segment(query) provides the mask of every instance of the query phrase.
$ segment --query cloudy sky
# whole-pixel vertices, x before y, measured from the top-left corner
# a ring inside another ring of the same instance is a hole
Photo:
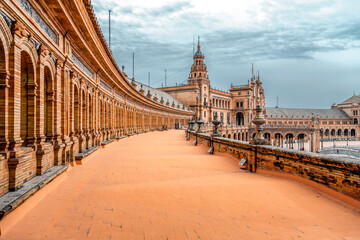
[[[193,40],[199,35],[212,86],[226,91],[231,84],[246,84],[251,75],[251,65],[253,61],[255,71],[259,70],[264,86],[267,106],[275,106],[277,96],[279,100],[279,107],[329,108],[333,102],[339,103],[355,93],[360,94],[360,0],[354,0],[215,0],[92,0],[93,5],[105,37],[108,38],[108,10],[111,10],[111,48],[119,66],[124,65],[128,75],[132,77],[132,53],[135,52],[135,80],[148,83],[148,72],[151,72],[151,87],[160,87],[164,82],[164,70],[167,69],[167,86],[184,83],[188,76],[192,62]]]

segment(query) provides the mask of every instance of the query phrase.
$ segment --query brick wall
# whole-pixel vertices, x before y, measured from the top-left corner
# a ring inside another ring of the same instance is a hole
[[[9,173],[8,168],[7,161],[6,161],[4,156],[0,156],[0,177],[1,175],[0,182],[0,196],[8,191],[9,183]]]
[[[355,160],[337,157],[327,156],[318,154],[286,149],[270,146],[260,146],[252,145],[246,142],[224,138],[213,138],[215,152],[220,152],[227,153],[238,159],[247,158],[247,163],[246,168],[250,170],[255,168],[265,170],[295,175],[316,182],[354,198],[360,200],[360,163]],[[210,147],[211,135],[203,134],[199,134],[191,133],[190,141],[194,141],[197,137],[197,143]]]

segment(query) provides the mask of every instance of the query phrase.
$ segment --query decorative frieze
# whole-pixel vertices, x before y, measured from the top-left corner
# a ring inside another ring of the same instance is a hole
[[[49,26],[38,13],[33,7],[27,0],[17,0],[24,9],[32,18],[45,32],[53,41],[57,43],[58,36],[57,35]]]
[[[104,82],[101,80],[100,82],[100,86],[107,90],[107,91],[111,92],[111,88]]]
[[[122,100],[124,100],[124,97],[117,92],[115,92],[115,96]]]
[[[92,78],[93,78],[93,74],[82,62],[73,52],[72,57],[72,59],[84,72]],[[110,89],[109,91],[111,91]]]

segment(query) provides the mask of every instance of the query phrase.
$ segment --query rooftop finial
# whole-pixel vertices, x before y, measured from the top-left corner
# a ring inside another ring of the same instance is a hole
[[[198,51],[200,51],[200,36],[198,36]]]

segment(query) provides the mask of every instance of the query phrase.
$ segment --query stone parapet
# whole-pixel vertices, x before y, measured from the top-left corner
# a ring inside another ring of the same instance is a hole
[[[239,160],[246,159],[245,168],[253,172],[258,169],[294,175],[304,178],[323,185],[360,201],[360,163],[355,160],[347,158],[328,156],[315,153],[306,153],[301,151],[286,149],[272,146],[254,145],[245,142],[219,137],[212,138],[207,134],[197,134],[194,132],[190,132],[190,140],[197,140],[197,144],[201,144],[210,147],[212,143],[215,152],[220,152],[230,154]]]

